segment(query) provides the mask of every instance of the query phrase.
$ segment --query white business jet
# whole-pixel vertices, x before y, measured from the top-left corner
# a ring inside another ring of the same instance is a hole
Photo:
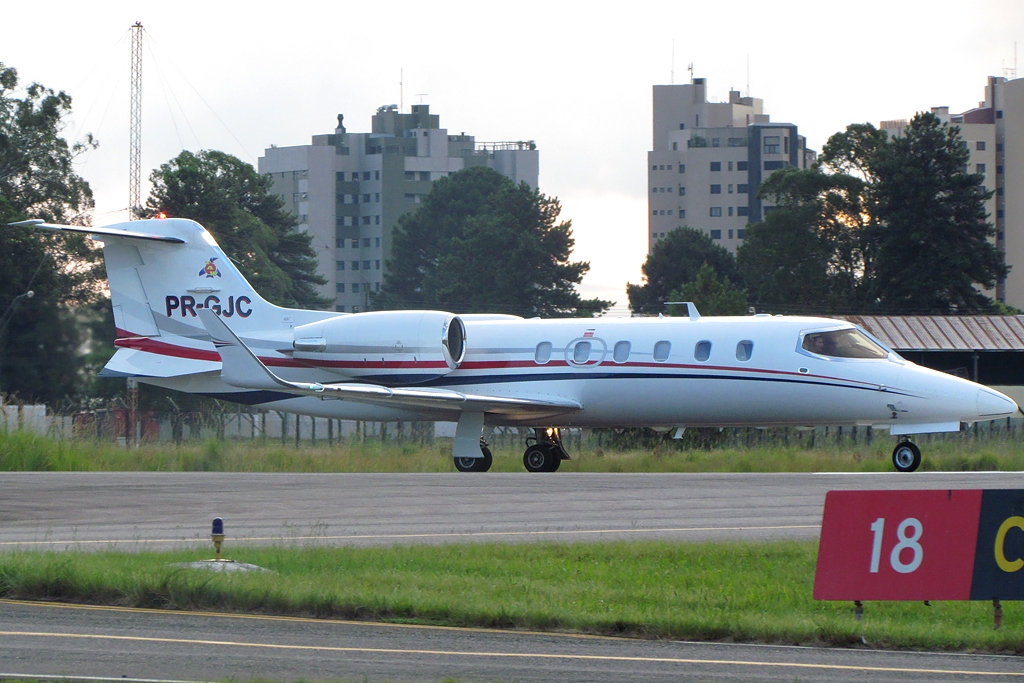
[[[1009,397],[980,385],[909,363],[858,327],[835,319],[785,316],[701,317],[691,305],[688,317],[650,318],[525,319],[508,315],[456,315],[439,311],[393,311],[350,314],[282,308],[264,301],[245,280],[206,229],[189,219],[155,219],[91,228],[26,221],[12,225],[86,233],[102,241],[116,327],[118,350],[100,374],[107,377],[132,377],[149,384],[287,412],[337,419],[380,421],[457,421],[452,459],[459,471],[487,471],[492,460],[482,436],[485,426],[512,425],[534,428],[523,462],[529,472],[555,471],[567,456],[559,428],[647,426],[680,430],[688,427],[858,425],[887,429],[899,439],[892,456],[896,470],[908,472],[918,468],[922,457],[910,434],[960,431],[967,423],[1013,416],[1019,408]]]

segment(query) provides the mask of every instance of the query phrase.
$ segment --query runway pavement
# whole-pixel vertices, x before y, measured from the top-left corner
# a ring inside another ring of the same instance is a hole
[[[616,538],[665,538],[681,540],[814,538],[818,535],[825,493],[830,489],[957,488],[1024,488],[1024,473],[804,474],[580,474],[564,473],[340,474],[152,473],[0,473],[0,548],[69,549],[153,549],[207,543],[211,520],[215,515],[224,518],[229,542],[349,545],[544,540],[594,540]]]
[[[283,475],[196,473],[0,473],[0,550],[19,548],[47,549],[162,548],[207,543],[210,518],[224,517],[231,543],[372,544],[605,539],[609,538],[736,539],[814,538],[818,534],[825,492],[832,489],[957,488],[1024,488],[1024,473],[813,474],[393,474]],[[0,601],[0,677],[72,676],[132,680],[344,680],[437,681],[449,676],[460,681],[613,681],[710,680],[861,681],[1024,680],[1020,657],[655,641],[234,615],[164,612]]]
[[[806,681],[901,681],[1024,680],[1020,657],[660,641],[534,633],[394,625],[374,623],[76,606],[0,601],[0,677],[58,676],[181,681],[248,680],[438,681],[450,677],[460,681],[721,681],[793,680]]]

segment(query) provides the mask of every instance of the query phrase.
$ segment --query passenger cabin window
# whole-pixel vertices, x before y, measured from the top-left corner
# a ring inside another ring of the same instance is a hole
[[[614,361],[618,363],[625,363],[629,358],[631,347],[631,342],[627,341],[620,341],[615,344],[613,354]]]
[[[573,351],[573,362],[577,364],[584,364],[589,360],[591,349],[591,342],[587,341],[581,341],[576,344]]]
[[[888,357],[888,352],[857,329],[851,328],[823,332],[809,333],[805,335],[802,344],[803,349],[812,353],[828,357],[843,358],[874,359],[883,359]]]
[[[695,360],[699,362],[706,362],[710,356],[712,345],[710,341],[704,340],[698,342],[695,347],[694,354]]]
[[[552,349],[552,342],[542,342],[537,345],[535,353],[535,362],[538,364],[544,364],[548,363],[551,357]]]
[[[668,341],[659,341],[654,345],[653,357],[655,361],[664,362],[669,358],[671,347],[671,343]]]
[[[738,343],[736,349],[736,358],[740,361],[749,361],[752,355],[753,342],[749,340],[743,340]]]

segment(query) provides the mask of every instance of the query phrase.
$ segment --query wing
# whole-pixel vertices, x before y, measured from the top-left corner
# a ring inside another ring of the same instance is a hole
[[[182,238],[109,228],[103,228],[50,224],[38,219],[25,220],[7,224],[13,227],[28,227],[39,228],[59,232],[73,232],[89,234],[102,237],[107,236],[173,243],[186,243]]]
[[[446,389],[428,388],[393,388],[375,384],[352,382],[329,384],[288,381],[274,374],[230,329],[221,318],[208,309],[202,309],[197,312],[222,359],[221,378],[228,384],[241,388],[283,391],[291,394],[372,403],[402,407],[484,413],[533,413],[539,415],[556,415],[579,411],[582,407],[578,402],[561,399],[535,399],[469,394]]]

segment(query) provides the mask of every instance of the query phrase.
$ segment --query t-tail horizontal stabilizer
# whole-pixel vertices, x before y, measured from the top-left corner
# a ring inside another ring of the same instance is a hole
[[[228,384],[240,388],[283,391],[291,394],[365,402],[414,408],[499,413],[527,413],[537,415],[555,415],[578,411],[582,407],[576,402],[562,399],[540,398],[519,398],[468,394],[446,389],[422,388],[392,388],[379,385],[353,382],[330,384],[288,381],[274,374],[233,332],[220,317],[208,309],[199,309],[197,313],[222,359],[221,379]]]
[[[47,223],[40,219],[32,219],[7,224],[12,227],[30,227],[49,230],[56,232],[71,232],[87,234],[100,237],[113,237],[154,241],[176,244],[184,244],[185,240],[178,237],[104,227],[75,226]]]

